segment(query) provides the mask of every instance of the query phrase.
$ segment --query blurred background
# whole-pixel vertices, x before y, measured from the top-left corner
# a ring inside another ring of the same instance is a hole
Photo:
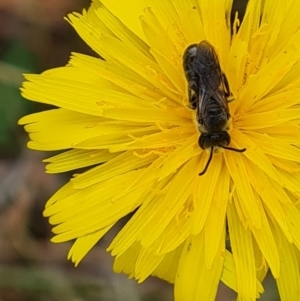
[[[169,301],[173,299],[173,287],[167,283],[154,278],[149,279],[141,285],[123,275],[115,275],[112,270],[112,258],[104,251],[114,233],[105,238],[87,255],[77,269],[66,258],[70,244],[50,244],[51,232],[47,220],[41,216],[45,203],[50,196],[69,179],[69,175],[54,176],[45,174],[42,160],[51,155],[26,149],[27,136],[17,122],[21,116],[48,108],[44,105],[23,100],[19,92],[23,73],[39,73],[47,69],[65,65],[71,51],[94,55],[63,18],[68,13],[75,11],[80,12],[90,4],[90,0],[0,0],[0,301],[78,301],[83,300],[92,301],[97,300],[110,301]],[[265,284],[267,292],[261,300],[279,301],[273,280],[268,276]],[[235,300],[235,295],[225,287],[221,285],[217,300]],[[246,0],[235,0],[235,10],[239,10],[241,16],[244,12]]]

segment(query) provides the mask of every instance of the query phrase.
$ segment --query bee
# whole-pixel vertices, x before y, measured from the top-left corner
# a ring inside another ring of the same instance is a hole
[[[237,149],[228,146],[231,140],[228,132],[229,128],[230,115],[228,103],[231,94],[227,78],[221,70],[218,57],[212,45],[208,41],[203,41],[198,44],[193,44],[187,47],[183,55],[183,66],[188,85],[188,95],[189,105],[191,109],[196,110],[196,119],[200,135],[198,143],[203,150],[210,149],[210,153],[209,158],[203,170],[199,175],[204,175],[207,170],[212,159],[213,153],[218,153],[220,148],[238,152],[243,152],[247,149]]]

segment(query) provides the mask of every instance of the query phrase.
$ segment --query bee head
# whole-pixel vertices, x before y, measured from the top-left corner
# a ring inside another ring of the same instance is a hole
[[[246,148],[241,149],[233,148],[228,146],[230,143],[230,138],[229,134],[225,131],[221,131],[223,132],[213,133],[202,133],[200,137],[198,142],[200,147],[205,150],[206,149],[210,148],[210,153],[209,158],[202,172],[199,173],[199,177],[205,174],[209,166],[213,156],[213,153],[219,148],[221,148],[237,152],[245,152]]]
[[[213,147],[225,147],[229,145],[230,143],[230,135],[225,131],[220,131],[222,132],[214,133],[203,133],[200,135],[198,143],[201,148],[205,150],[205,149]]]

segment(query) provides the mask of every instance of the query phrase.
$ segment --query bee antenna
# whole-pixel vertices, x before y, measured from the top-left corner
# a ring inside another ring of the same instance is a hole
[[[199,173],[199,176],[201,176],[205,174],[209,166],[212,159],[213,153],[213,151],[214,147],[212,146],[211,148],[210,155],[205,167],[202,172]]]
[[[246,150],[246,148],[240,149],[238,149],[230,147],[224,146],[219,146],[222,147],[224,149],[233,151],[238,152],[245,152]]]

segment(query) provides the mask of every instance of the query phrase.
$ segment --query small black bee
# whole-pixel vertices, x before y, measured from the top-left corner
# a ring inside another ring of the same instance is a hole
[[[228,146],[231,140],[228,132],[230,116],[228,104],[228,99],[231,94],[226,76],[221,70],[217,55],[212,45],[205,40],[200,43],[190,45],[185,51],[183,57],[183,66],[188,84],[188,96],[190,107],[196,111],[196,117],[200,134],[198,143],[201,148],[205,150],[210,148],[210,155],[204,170],[199,175],[205,174],[212,159],[213,153],[218,152],[220,148],[238,152],[243,152],[247,149],[237,149]]]

